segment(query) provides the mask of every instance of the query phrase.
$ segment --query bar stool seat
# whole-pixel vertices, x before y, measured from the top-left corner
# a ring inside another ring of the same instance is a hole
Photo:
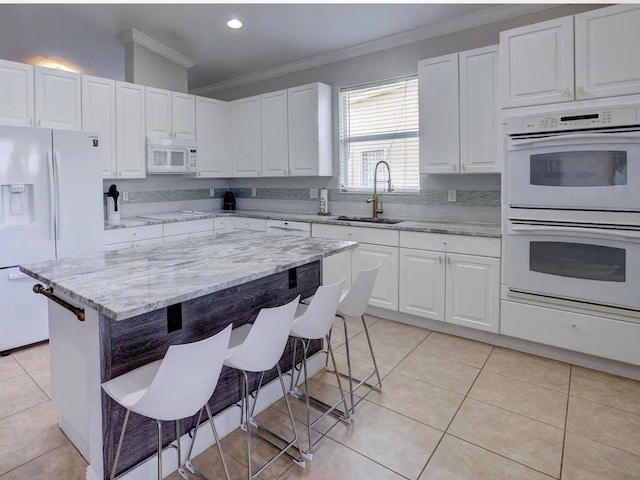
[[[125,408],[126,412],[113,464],[110,479],[114,480],[129,418],[131,412],[156,420],[158,431],[158,480],[162,480],[162,421],[175,421],[176,431],[176,446],[178,453],[178,471],[183,478],[190,478],[183,469],[181,453],[179,419],[191,417],[206,408],[227,479],[230,478],[208,402],[217,385],[232,329],[230,325],[221,332],[198,342],[170,346],[163,359],[151,362],[103,383],[102,388],[116,402]],[[187,458],[188,464],[195,437],[193,437]]]
[[[338,305],[336,316],[342,319],[344,328],[345,346],[348,371],[346,375],[340,372],[337,373],[348,380],[350,399],[350,418],[354,418],[355,414],[355,410],[354,393],[363,385],[378,391],[382,391],[382,383],[373,348],[367,324],[365,320],[364,314],[369,303],[373,289],[381,263],[373,268],[360,271],[350,290],[342,295]],[[348,328],[346,317],[360,317],[362,321],[372,360],[374,369],[363,380],[355,379],[352,374]],[[377,378],[377,385],[366,383],[375,375]],[[337,367],[333,369],[337,372]],[[329,332],[329,340],[331,335]]]
[[[225,366],[239,370],[242,375],[241,428],[247,433],[247,461],[248,479],[251,480],[282,455],[286,455],[301,467],[305,466],[292,413],[279,362],[284,352],[290,331],[293,324],[296,307],[300,297],[298,296],[292,302],[278,307],[261,309],[254,323],[242,325],[232,331],[227,356],[224,362]],[[287,441],[256,422],[253,415],[265,373],[275,367],[277,371],[294,434],[293,440]],[[254,473],[251,458],[251,437],[257,437],[279,451]],[[254,396],[253,405],[249,405],[251,395],[248,376],[248,372],[260,373],[260,379]],[[298,452],[298,458],[287,451],[291,448]],[[278,446],[270,440],[280,441],[284,446]],[[269,439],[257,432],[269,433]]]
[[[333,350],[328,335],[331,328],[346,277],[333,285],[320,286],[309,304],[299,304],[296,311],[296,317],[289,335],[295,338],[290,394],[297,398],[306,400],[306,421],[309,449],[306,453],[306,458],[312,459],[313,453],[313,443],[311,437],[311,428],[329,414],[333,414],[347,423],[350,421],[347,404],[337,370]],[[307,356],[310,340],[324,339],[327,343],[327,350],[332,360],[341,398],[332,405],[323,402],[311,396],[309,392],[309,387],[307,365]],[[311,421],[310,408],[310,401],[324,409],[323,413],[313,421]],[[296,364],[295,346],[299,341],[302,345],[303,358],[299,369]],[[301,370],[304,374],[305,393],[301,392],[297,387],[298,386]],[[342,403],[344,411],[336,409]],[[294,374],[297,370],[296,380],[294,382]],[[316,442],[326,435],[326,432]]]

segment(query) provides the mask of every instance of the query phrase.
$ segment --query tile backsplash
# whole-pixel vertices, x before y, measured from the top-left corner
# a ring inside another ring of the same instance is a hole
[[[260,187],[260,179],[247,179],[237,180],[197,179],[173,175],[166,175],[137,180],[130,179],[104,180],[104,192],[112,184],[116,184],[120,193],[128,192],[128,202],[121,202],[122,217],[183,210],[209,210],[221,208],[223,194],[228,188],[235,193],[238,210],[262,210],[282,212],[317,213],[319,206],[317,199],[310,199],[310,188],[300,188],[306,183],[304,178],[281,179],[279,184],[296,183],[295,189],[281,186]],[[455,221],[496,224],[500,222],[500,175],[422,175],[421,180],[421,191],[414,193],[379,193],[385,217],[429,221]],[[329,208],[333,215],[347,215],[370,216],[372,207],[366,200],[372,197],[370,193],[359,193],[343,192],[335,188],[329,190]],[[449,190],[456,190],[457,202],[451,202],[447,200]],[[256,189],[256,197],[252,196],[252,188]]]

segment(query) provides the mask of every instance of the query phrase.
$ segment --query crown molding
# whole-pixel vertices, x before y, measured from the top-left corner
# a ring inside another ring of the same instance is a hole
[[[185,56],[147,35],[135,29],[132,28],[121,33],[116,37],[119,42],[126,45],[132,42],[139,44],[172,61],[186,68],[194,66],[197,62]]]
[[[313,56],[260,71],[251,73],[190,90],[190,93],[205,96],[228,89],[238,87],[281,76],[368,54],[377,52],[472,28],[497,22],[524,15],[560,6],[562,4],[505,4],[490,8],[479,12],[458,17],[452,19],[354,46]]]

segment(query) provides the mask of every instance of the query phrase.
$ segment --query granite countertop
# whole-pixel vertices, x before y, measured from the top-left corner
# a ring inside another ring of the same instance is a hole
[[[159,245],[142,246],[137,248],[92,254],[19,266],[21,271],[52,287],[55,293],[62,294],[115,320],[121,320],[242,284],[357,247],[357,242],[287,236],[276,236],[246,231]]]
[[[406,220],[395,224],[382,224],[365,222],[337,220],[338,216],[322,216],[315,214],[305,214],[297,213],[242,210],[231,211],[214,210],[195,215],[178,212],[163,213],[154,215],[123,218],[120,225],[105,224],[105,229],[119,228],[194,220],[207,218],[226,217],[230,216],[293,221],[374,228],[421,232],[490,237],[499,238],[501,234],[501,228],[499,224],[470,223],[466,222],[433,222]]]

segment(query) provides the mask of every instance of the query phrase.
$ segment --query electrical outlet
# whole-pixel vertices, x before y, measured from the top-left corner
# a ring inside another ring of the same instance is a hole
[[[310,191],[310,199],[317,199],[318,197],[318,189],[316,188],[311,188]]]
[[[210,188],[210,197],[212,197],[212,199],[215,195],[215,190],[214,188]]]
[[[257,189],[255,187],[251,189],[251,195],[252,197],[256,197],[257,193]]]
[[[457,202],[457,191],[455,190],[448,190],[448,202]]]
[[[122,194],[122,198],[123,202],[128,202],[129,200],[129,192],[123,192]]]

